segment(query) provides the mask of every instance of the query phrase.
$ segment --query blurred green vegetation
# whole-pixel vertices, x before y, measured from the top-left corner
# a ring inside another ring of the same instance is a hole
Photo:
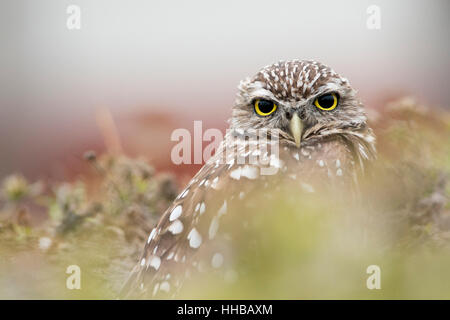
[[[408,97],[391,103],[373,115],[372,124],[378,139],[379,158],[360,183],[360,199],[356,202],[343,190],[322,194],[303,195],[283,186],[272,199],[254,198],[252,209],[245,209],[249,227],[232,235],[236,240],[234,273],[240,277],[207,274],[188,282],[181,294],[180,298],[343,299],[450,299],[450,187],[448,182],[450,169],[450,113],[419,105]],[[156,173],[143,159],[86,153],[86,160],[94,167],[92,177],[50,186],[42,182],[29,183],[20,173],[3,179],[0,204],[0,298],[85,299],[114,299],[125,278],[137,260],[152,227],[177,194],[177,188],[173,176]],[[82,290],[67,290],[66,285],[66,267],[73,264],[80,266],[82,273]],[[381,269],[381,290],[368,290],[366,267],[377,264]],[[32,218],[37,213],[47,218],[36,224]],[[235,214],[236,219],[242,219],[242,214]]]

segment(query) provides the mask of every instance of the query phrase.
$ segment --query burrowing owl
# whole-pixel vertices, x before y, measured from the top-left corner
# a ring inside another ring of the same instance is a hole
[[[130,294],[146,293],[150,296],[173,296],[180,288],[186,275],[207,269],[219,269],[225,266],[232,255],[220,241],[226,238],[223,221],[228,216],[238,214],[235,204],[246,200],[256,188],[272,190],[282,181],[291,181],[293,190],[300,192],[313,192],[319,187],[316,182],[327,185],[354,184],[360,170],[364,170],[364,164],[375,157],[374,137],[366,122],[366,117],[362,103],[356,98],[356,93],[347,80],[328,67],[318,62],[293,60],[288,62],[282,61],[263,68],[256,75],[241,82],[230,122],[230,128],[215,155],[211,157],[167,210],[149,236],[140,260],[132,272],[123,292],[126,296]]]

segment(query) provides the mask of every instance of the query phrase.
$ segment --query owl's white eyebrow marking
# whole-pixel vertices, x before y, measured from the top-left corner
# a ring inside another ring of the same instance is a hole
[[[315,91],[320,94],[321,93],[328,91],[337,91],[339,89],[339,85],[333,82],[328,82],[328,83],[320,87]]]
[[[183,224],[180,220],[176,219],[168,228],[168,229],[173,235],[178,234],[182,232],[184,227],[183,228]]]
[[[212,258],[211,263],[212,267],[215,268],[220,268],[222,265],[224,261],[223,255],[220,253],[215,253]]]
[[[187,238],[189,241],[189,245],[193,248],[197,248],[201,245],[202,241],[202,237],[198,231],[197,232],[196,228],[193,228],[188,235]]]
[[[252,99],[256,97],[259,98],[263,98],[276,101],[276,99],[272,92],[262,87],[262,84],[258,84],[258,85],[253,86],[249,92]],[[278,90],[277,86],[277,82],[273,85],[275,86],[275,90]]]
[[[175,207],[172,211],[169,218],[169,221],[173,221],[178,218],[179,218],[182,213],[182,207],[183,206],[179,205]]]

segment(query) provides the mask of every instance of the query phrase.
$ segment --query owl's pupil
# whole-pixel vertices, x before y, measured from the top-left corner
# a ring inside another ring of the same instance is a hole
[[[273,102],[266,100],[260,100],[258,104],[259,109],[264,113],[268,113],[272,111],[273,109]]]
[[[333,106],[334,102],[334,98],[331,94],[327,94],[327,95],[322,96],[318,98],[318,103],[319,101],[320,106],[326,109],[326,108],[330,108]]]

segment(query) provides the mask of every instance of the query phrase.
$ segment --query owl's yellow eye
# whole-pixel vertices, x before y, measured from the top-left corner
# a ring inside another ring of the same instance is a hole
[[[326,94],[319,97],[315,99],[314,104],[317,108],[322,109],[320,110],[330,111],[336,108],[338,104],[338,97],[336,93],[329,93],[331,94]]]
[[[268,100],[260,99],[256,99],[254,103],[254,108],[257,115],[262,116],[267,116],[271,114],[276,111],[277,107],[277,105],[273,102]]]

